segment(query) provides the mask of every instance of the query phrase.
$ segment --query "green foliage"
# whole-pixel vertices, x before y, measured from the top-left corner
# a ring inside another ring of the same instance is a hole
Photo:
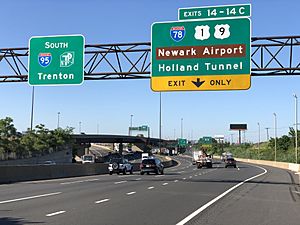
[[[1,119],[0,122],[0,153],[5,154],[6,158],[7,158],[10,153],[17,150],[18,147],[17,142],[18,137],[16,128],[14,127],[12,118],[6,117],[5,119]]]
[[[28,129],[24,136],[17,132],[17,131],[13,124],[13,120],[8,117],[0,120],[0,152],[8,158],[8,155],[13,152],[19,158],[23,158],[32,156],[41,155],[57,151],[63,146],[72,144],[71,134],[73,133],[73,128],[67,127],[66,129],[58,128],[54,130],[50,130],[46,128],[43,124],[38,125],[32,130]]]
[[[258,148],[258,144],[248,144],[250,143],[239,145],[233,145],[226,148],[225,151],[231,152],[238,158],[263,159],[261,160],[275,160],[275,139],[271,138],[268,142],[260,143],[260,148]],[[277,161],[286,162],[295,162],[295,132],[293,128],[290,128],[288,135],[283,135],[282,137],[276,138],[276,145],[277,149],[276,154]],[[299,142],[300,135],[300,132],[298,130],[297,134]]]

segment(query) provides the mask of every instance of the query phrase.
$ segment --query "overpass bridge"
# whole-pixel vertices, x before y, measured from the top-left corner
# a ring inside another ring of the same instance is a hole
[[[167,140],[156,138],[134,136],[120,135],[113,135],[93,134],[75,134],[70,136],[75,140],[75,143],[80,144],[102,143],[117,143],[119,144],[119,148],[120,154],[123,150],[123,144],[126,143],[130,143],[134,144],[141,149],[146,152],[150,151],[152,147],[169,147],[174,146],[175,143],[177,143],[177,140]]]

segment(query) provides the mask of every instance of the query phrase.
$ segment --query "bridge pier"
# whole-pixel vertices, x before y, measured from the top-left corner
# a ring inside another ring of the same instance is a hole
[[[123,143],[119,143],[119,154],[122,155],[123,151]]]

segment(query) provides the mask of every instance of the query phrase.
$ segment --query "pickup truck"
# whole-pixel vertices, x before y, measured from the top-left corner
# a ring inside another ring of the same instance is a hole
[[[211,158],[204,155],[199,155],[199,156],[196,162],[197,168],[199,169],[203,167],[212,168],[212,160]]]

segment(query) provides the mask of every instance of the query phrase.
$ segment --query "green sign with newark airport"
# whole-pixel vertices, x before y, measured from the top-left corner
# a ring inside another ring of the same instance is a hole
[[[251,52],[250,35],[250,19],[246,18],[240,18],[236,19],[229,19],[200,21],[186,21],[155,23],[152,26],[152,37],[151,86],[153,91],[174,91],[197,90],[242,90],[250,88],[250,75],[251,71],[250,56]]]
[[[82,83],[84,79],[84,37],[81,35],[68,35],[64,36],[54,36],[32,37],[29,42],[29,76],[28,81],[30,85],[77,85]]]

